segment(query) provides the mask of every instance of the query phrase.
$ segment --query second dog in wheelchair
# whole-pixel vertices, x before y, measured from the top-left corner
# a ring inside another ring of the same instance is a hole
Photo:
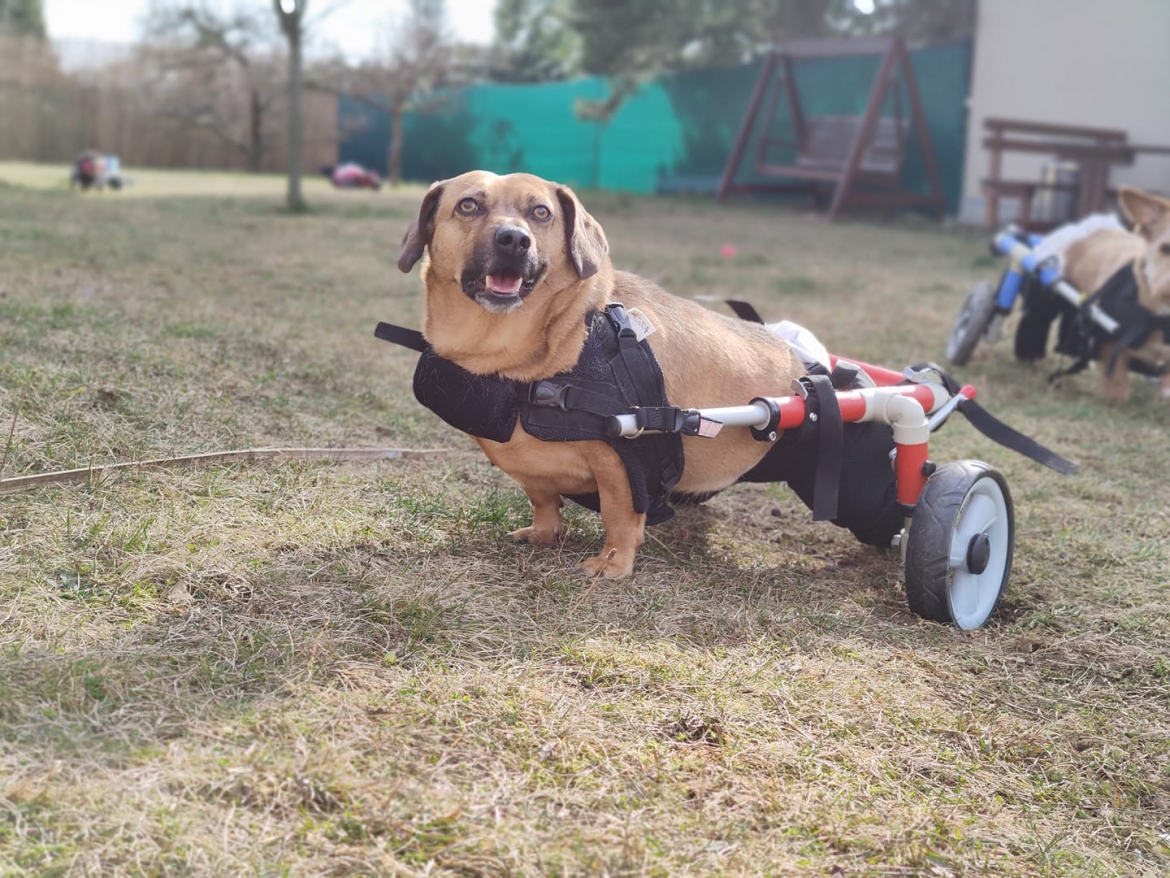
[[[1134,230],[1105,229],[1095,232],[1070,246],[1063,255],[1063,276],[1077,289],[1085,291],[1099,290],[1115,273],[1132,263],[1137,286],[1139,304],[1160,318],[1170,318],[1170,200],[1122,186],[1118,194],[1119,206]],[[1170,363],[1170,341],[1160,332],[1154,332],[1136,349],[1118,347],[1113,341],[1103,341],[1097,353],[1100,396],[1113,401],[1124,402],[1129,396],[1129,375],[1132,359],[1155,368]],[[1161,379],[1161,395],[1170,401],[1170,372]]]

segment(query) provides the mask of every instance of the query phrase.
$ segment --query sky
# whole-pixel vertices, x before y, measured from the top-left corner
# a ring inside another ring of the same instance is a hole
[[[136,41],[140,34],[140,20],[149,6],[149,0],[42,0],[48,34],[51,39],[66,38],[128,44]],[[402,0],[310,0],[308,10],[310,21],[316,13],[335,7],[339,7],[322,21],[318,29],[317,42],[335,46],[354,59],[367,55],[393,18],[402,13],[407,3]],[[492,14],[495,0],[446,0],[449,27],[457,38],[465,42],[490,43],[493,36]],[[271,0],[235,0],[237,4],[269,8]],[[232,8],[232,0],[210,0],[228,8]]]

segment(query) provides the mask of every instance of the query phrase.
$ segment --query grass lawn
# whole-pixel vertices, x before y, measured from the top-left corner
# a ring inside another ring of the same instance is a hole
[[[410,390],[415,355],[372,338],[378,320],[420,326],[421,284],[394,267],[398,243],[423,190],[337,193],[310,179],[311,214],[284,215],[278,177],[136,171],[124,193],[70,194],[66,168],[0,164],[0,478],[135,460],[267,446],[444,449],[439,457],[385,462],[269,461],[120,473],[0,495],[0,875],[525,875],[1160,876],[1170,871],[1170,614],[1167,603],[1170,407],[1140,378],[1123,407],[1098,401],[1091,372],[1049,387],[1046,372],[1013,361],[1009,339],[981,348],[956,378],[975,384],[991,412],[1081,464],[1066,478],[992,444],[956,417],[930,443],[933,460],[985,459],[1006,474],[1017,507],[1015,566],[1004,604],[989,626],[971,634],[920,620],[906,608],[901,561],[812,516],[783,485],[741,485],[651,531],[629,581],[587,581],[569,572],[603,540],[598,516],[570,508],[567,539],[554,551],[509,545],[504,533],[528,523],[528,501],[470,442],[417,404]],[[998,275],[983,235],[910,220],[829,224],[799,210],[583,193],[610,238],[615,262],[684,295],[734,295],[812,328],[831,350],[896,368],[941,356],[951,321],[971,284]]]

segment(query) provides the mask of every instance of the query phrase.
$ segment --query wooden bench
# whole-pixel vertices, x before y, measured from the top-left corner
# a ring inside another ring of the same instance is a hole
[[[1109,175],[1112,165],[1131,165],[1135,157],[1135,149],[1130,145],[1125,131],[1084,126],[1074,126],[990,117],[983,122],[986,134],[982,144],[989,152],[989,175],[980,182],[985,202],[985,226],[993,229],[999,222],[1000,198],[1011,198],[1019,202],[1015,223],[1028,230],[1043,231],[1061,222],[1109,209]],[[1003,178],[1003,156],[1011,152],[1046,155],[1057,161],[1075,163],[1078,173],[1077,183]],[[1032,214],[1037,194],[1044,192],[1066,192],[1073,197],[1075,217],[1058,218],[1050,222],[1034,219]]]

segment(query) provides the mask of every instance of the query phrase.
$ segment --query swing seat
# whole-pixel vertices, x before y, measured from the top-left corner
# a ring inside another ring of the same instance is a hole
[[[805,142],[799,146],[793,164],[781,165],[763,161],[756,162],[758,173],[808,179],[838,180],[846,165],[850,150],[865,118],[861,116],[832,115],[811,118],[807,121]],[[858,172],[868,178],[898,178],[905,155],[906,136],[910,127],[909,120],[883,116],[877,120],[873,136],[861,159]],[[771,139],[769,143],[791,143]]]

